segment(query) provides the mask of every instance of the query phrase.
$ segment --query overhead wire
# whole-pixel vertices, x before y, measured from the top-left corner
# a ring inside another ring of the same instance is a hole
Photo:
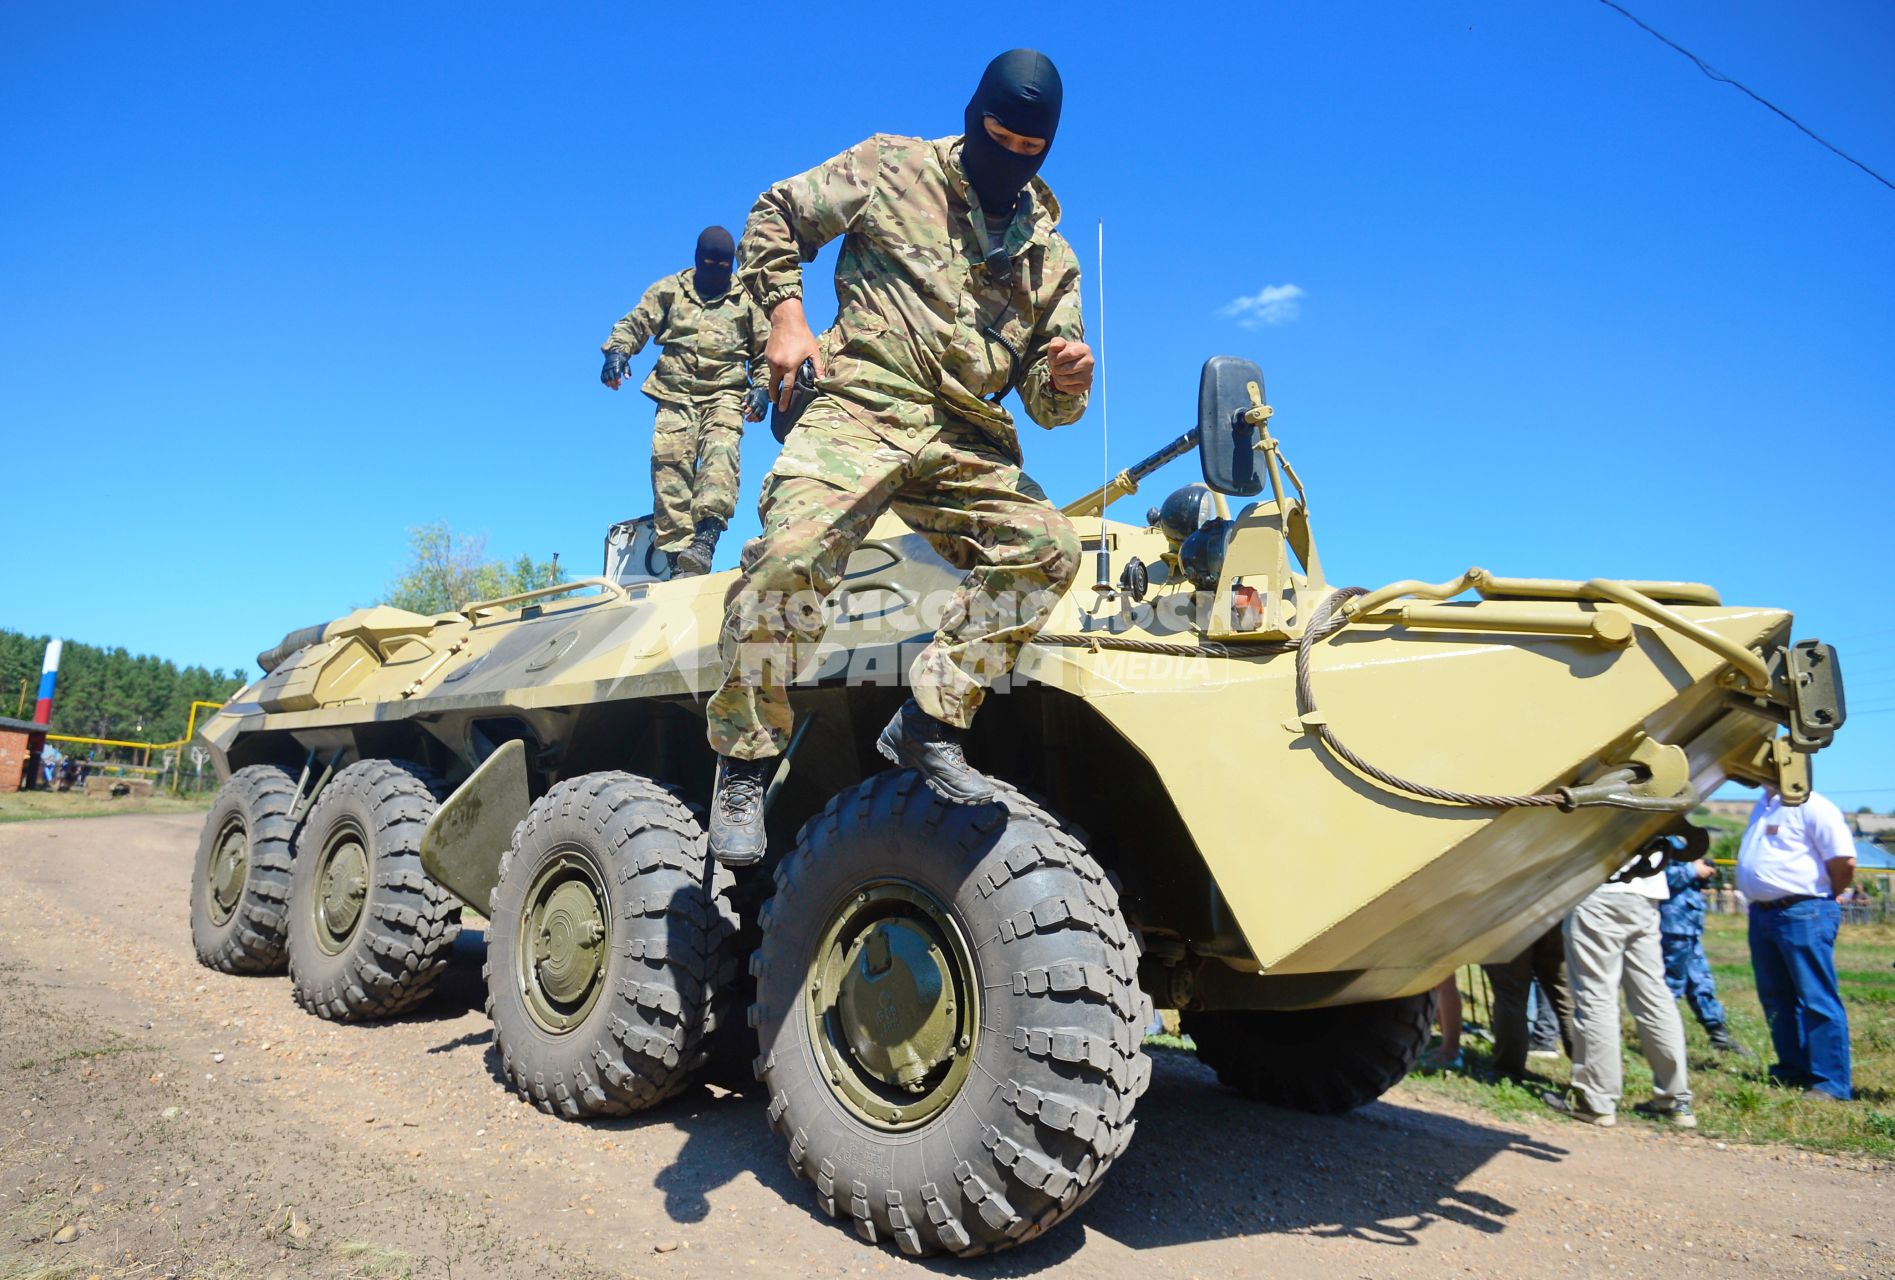
[[[1786,111],[1745,85],[1708,64],[1705,60],[1655,29],[1614,0],[1598,0],[1602,4],[1617,12],[1658,40],[1693,62],[1703,74],[1714,81],[1730,85],[1766,108],[1833,153],[1861,170],[1886,187],[1895,190],[1895,183],[1872,168],[1819,135]]]

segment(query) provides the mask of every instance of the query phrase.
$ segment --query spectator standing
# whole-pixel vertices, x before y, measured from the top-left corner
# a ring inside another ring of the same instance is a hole
[[[1440,1031],[1441,1043],[1437,1048],[1424,1054],[1421,1063],[1424,1070],[1441,1071],[1460,1071],[1464,1069],[1464,1059],[1461,1047],[1463,1024],[1463,1010],[1456,970],[1436,987],[1436,1021]]]
[[[1536,979],[1532,985],[1529,998],[1529,1046],[1528,1057],[1558,1057],[1564,1048],[1559,1021],[1542,984]],[[1562,965],[1563,961],[1563,944],[1562,940]]]
[[[1717,996],[1715,981],[1702,945],[1706,903],[1699,886],[1716,876],[1716,868],[1703,857],[1690,861],[1668,861],[1664,875],[1671,895],[1660,907],[1661,943],[1667,985],[1674,999],[1685,999],[1704,1028],[1714,1050],[1742,1057],[1755,1056],[1730,1034],[1726,1012]]]
[[[1552,1005],[1558,1020],[1560,1038],[1570,1057],[1574,1044],[1574,999],[1565,974],[1566,962],[1560,927],[1556,924],[1510,962],[1483,966],[1493,990],[1492,1028],[1495,1075],[1519,1081],[1525,1078],[1529,1039],[1529,994],[1536,979]]]
[[[1602,1126],[1614,1125],[1623,1087],[1619,995],[1622,986],[1655,1082],[1653,1097],[1632,1110],[1686,1128],[1696,1128],[1688,1082],[1681,1018],[1665,983],[1660,937],[1659,903],[1669,897],[1664,876],[1651,867],[1647,848],[1575,908],[1565,924],[1565,947],[1578,1010],[1570,1096],[1548,1095],[1547,1104],[1579,1120]]]
[[[1801,806],[1788,806],[1774,788],[1767,787],[1752,811],[1737,859],[1737,886],[1749,903],[1748,934],[1753,971],[1777,1058],[1769,1069],[1773,1078],[1805,1088],[1808,1096],[1844,1102],[1852,1098],[1850,1046],[1847,1019],[1835,972],[1834,951],[1842,910],[1835,899],[1853,883],[1856,862],[1851,834],[1841,811],[1827,798],[1813,792]]]

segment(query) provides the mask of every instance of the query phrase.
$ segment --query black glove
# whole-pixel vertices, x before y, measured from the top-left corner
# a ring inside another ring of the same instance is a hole
[[[768,392],[762,387],[754,387],[745,392],[742,402],[742,414],[744,421],[752,423],[762,421],[769,405]]]
[[[779,443],[784,442],[805,409],[817,394],[816,378],[813,361],[806,359],[796,372],[788,411],[773,407],[771,419],[771,431]]]
[[[600,377],[603,384],[615,389],[624,378],[627,372],[628,358],[624,353],[616,350],[610,350],[605,353],[604,362]]]

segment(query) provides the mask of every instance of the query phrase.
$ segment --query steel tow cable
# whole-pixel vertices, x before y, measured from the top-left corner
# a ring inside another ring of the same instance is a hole
[[[1317,714],[1310,676],[1310,655],[1315,645],[1346,627],[1350,619],[1334,611],[1346,601],[1368,593],[1362,587],[1347,587],[1336,590],[1318,606],[1296,647],[1296,691],[1298,711],[1306,727],[1312,729],[1327,749],[1358,772],[1392,790],[1441,803],[1488,808],[1567,807],[1567,798],[1559,794],[1493,795],[1463,792],[1414,782],[1369,763],[1346,746],[1325,722],[1310,719]]]

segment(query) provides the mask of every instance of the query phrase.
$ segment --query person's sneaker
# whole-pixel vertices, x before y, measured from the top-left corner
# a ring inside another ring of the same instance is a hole
[[[1584,1107],[1578,1100],[1559,1093],[1548,1093],[1543,1095],[1543,1100],[1548,1107],[1574,1120],[1600,1127],[1615,1127],[1617,1122],[1615,1114],[1594,1112]]]
[[[1850,1100],[1819,1088],[1809,1088],[1804,1090],[1802,1096],[1807,1100],[1840,1104],[1847,1104]]]
[[[1708,1036],[1711,1047],[1717,1052],[1744,1059],[1754,1059],[1756,1055],[1733,1037],[1726,1026],[1719,1026],[1708,1030]]]
[[[1668,1123],[1675,1127],[1693,1129],[1697,1127],[1697,1121],[1689,1102],[1661,1103],[1655,1099],[1635,1104],[1632,1109],[1638,1115]]]
[[[962,745],[964,731],[928,716],[913,699],[908,699],[878,737],[877,751],[892,762],[915,769],[938,795],[952,803],[977,804],[991,801],[996,794],[993,782],[967,763]]]
[[[1557,1059],[1560,1055],[1560,1050],[1554,1047],[1536,1047],[1528,1050],[1528,1058],[1551,1059]]]
[[[764,795],[774,759],[742,760],[719,756],[709,823],[709,846],[712,856],[723,865],[735,867],[752,865],[761,860],[765,852]]]
[[[705,574],[710,571],[719,537],[724,527],[721,522],[708,518],[697,526],[692,541],[683,549],[676,554],[674,562],[674,576],[693,576]]]

